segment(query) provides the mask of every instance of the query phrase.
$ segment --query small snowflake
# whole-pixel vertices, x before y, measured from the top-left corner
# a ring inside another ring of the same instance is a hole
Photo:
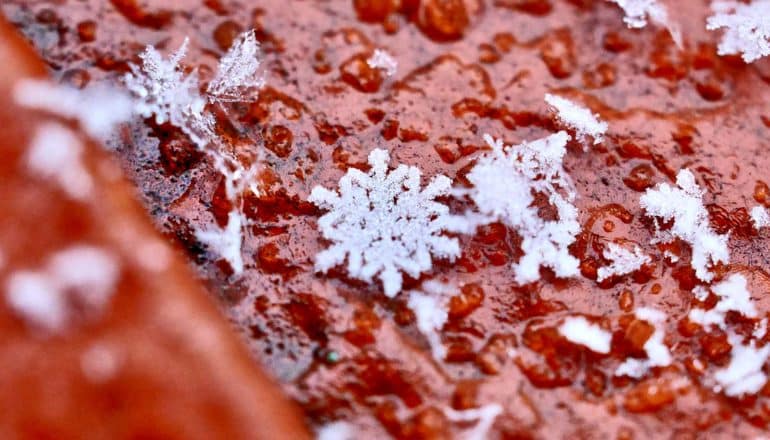
[[[318,226],[324,238],[333,242],[332,246],[316,255],[315,262],[316,270],[323,273],[347,260],[347,272],[352,277],[369,283],[376,274],[383,283],[385,294],[391,298],[402,290],[402,271],[415,278],[432,267],[432,255],[442,258],[455,259],[460,253],[458,240],[442,235],[449,208],[433,199],[449,192],[451,180],[443,175],[436,176],[424,189],[420,189],[421,172],[417,167],[401,165],[388,173],[389,151],[375,148],[367,159],[372,168],[368,174],[351,167],[339,182],[339,193],[316,185],[308,199],[317,206],[330,211],[319,219]]]
[[[608,128],[608,124],[600,120],[598,115],[593,114],[590,110],[571,101],[556,95],[546,94],[545,101],[555,113],[557,117],[564,125],[575,130],[577,136],[585,145],[586,141],[586,137],[590,136],[593,140],[594,145],[601,143]]]
[[[718,55],[729,55],[741,53],[744,61],[750,63],[764,56],[770,55],[770,4],[770,0],[756,0],[749,4],[745,4],[733,1],[716,1],[711,4],[715,14],[707,19],[707,29],[714,30],[725,28],[726,30],[718,47]]]
[[[219,62],[217,74],[208,86],[207,91],[211,99],[226,102],[242,101],[249,90],[262,88],[265,83],[264,77],[260,75],[261,57],[259,44],[256,39],[254,31],[250,30],[244,33],[234,42],[232,46]]]
[[[671,228],[667,230],[662,230],[656,226],[656,236],[653,242],[658,243],[667,243],[679,238],[690,244],[692,249],[691,266],[695,269],[696,275],[700,280],[709,282],[713,279],[713,275],[708,268],[718,262],[729,263],[730,256],[727,244],[728,235],[719,235],[711,229],[708,214],[702,200],[702,191],[696,183],[694,175],[688,169],[683,169],[678,172],[676,183],[677,189],[664,183],[649,189],[640,197],[640,204],[648,216],[660,218],[665,222],[673,221]]]
[[[678,28],[669,19],[667,9],[656,0],[606,0],[616,4],[622,9],[625,15],[623,20],[629,28],[644,28],[647,24],[648,18],[654,22],[666,27],[678,47],[682,47],[681,34]]]
[[[386,50],[376,49],[373,53],[371,57],[367,59],[367,64],[372,68],[382,69],[389,78],[397,73],[398,63]]]
[[[612,276],[620,276],[629,274],[634,272],[643,266],[651,262],[651,258],[643,253],[639,247],[635,245],[633,251],[628,250],[614,243],[609,243],[603,254],[604,258],[612,262],[609,266],[599,268],[597,274],[597,281],[600,282]]]
[[[228,213],[228,222],[224,229],[217,228],[208,230],[200,230],[196,231],[196,238],[204,244],[214,251],[229,263],[235,274],[239,274],[243,272],[244,264],[241,252],[241,248],[243,239],[243,227],[244,219],[242,214],[238,210],[234,210]]]
[[[569,253],[569,248],[580,231],[576,207],[572,204],[575,194],[571,180],[561,165],[570,136],[562,131],[544,138],[514,146],[504,146],[501,140],[495,140],[487,134],[484,139],[493,150],[489,153],[482,155],[466,177],[474,187],[466,191],[458,191],[459,194],[467,194],[475,204],[479,212],[468,214],[451,222],[451,228],[459,232],[470,232],[477,226],[499,221],[516,230],[521,237],[523,255],[517,264],[513,265],[516,282],[523,284],[539,280],[539,266],[551,267],[558,277],[570,277],[578,274],[578,260]],[[558,218],[553,220],[545,220],[540,216],[535,195],[542,195],[554,209]]]

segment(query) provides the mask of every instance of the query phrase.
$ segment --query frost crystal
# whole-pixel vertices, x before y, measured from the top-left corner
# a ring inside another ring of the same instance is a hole
[[[142,63],[141,67],[130,64],[131,73],[124,75],[124,81],[127,87],[137,98],[134,105],[135,112],[146,118],[154,116],[157,123],[162,124],[168,122],[183,129],[190,125],[190,121],[201,118],[207,101],[200,95],[197,72],[186,74],[179,64],[182,59],[186,55],[189,39],[185,38],[184,42],[180,48],[164,60],[161,54],[152,46],[147,46],[145,50],[140,56]]]
[[[660,4],[657,0],[607,0],[618,5],[623,11],[625,15],[623,20],[629,28],[644,28],[647,24],[647,18],[656,23],[666,27],[677,46],[682,47],[681,34],[678,28],[669,21],[668,13],[665,7]]]
[[[93,180],[82,160],[83,146],[77,136],[70,128],[58,123],[49,122],[42,125],[38,128],[26,155],[27,168],[41,177],[55,180],[68,196],[75,199],[83,200],[91,195],[93,188]]]
[[[757,393],[761,390],[767,381],[767,377],[762,369],[770,354],[770,345],[757,349],[754,340],[744,346],[741,336],[728,332],[728,340],[732,347],[730,363],[724,368],[717,371],[714,376],[719,385],[715,391],[722,391],[729,396],[738,396]]]
[[[707,30],[726,29],[718,48],[718,55],[728,55],[741,53],[744,61],[749,63],[770,54],[770,0],[756,0],[749,4],[732,1],[716,1],[711,4],[715,14],[707,19]]]
[[[545,101],[552,109],[563,124],[573,129],[584,144],[586,143],[586,137],[590,136],[593,140],[594,145],[601,143],[608,128],[608,124],[600,120],[598,115],[592,114],[590,110],[562,97],[549,94],[545,94]]]
[[[637,319],[643,320],[653,324],[655,328],[654,332],[645,343],[643,347],[648,358],[643,360],[634,358],[630,358],[619,365],[615,372],[616,377],[624,375],[638,379],[645,375],[650,368],[667,366],[671,364],[672,358],[669,350],[663,341],[665,333],[661,325],[665,322],[666,316],[663,312],[654,309],[641,307],[635,310],[635,315]]]
[[[575,317],[570,317],[566,318],[563,324],[558,327],[558,332],[571,342],[585,346],[597,353],[609,353],[612,336],[609,332],[600,327],[599,325],[590,322],[584,317],[579,316]]]
[[[496,403],[491,403],[479,408],[474,408],[463,410],[457,410],[450,408],[443,408],[448,420],[455,422],[468,422],[477,421],[476,425],[467,431],[461,438],[464,440],[484,440],[488,438],[489,432],[493,425],[496,418],[501,414],[503,410],[502,406]]]
[[[99,248],[90,246],[74,246],[59,252],[50,257],[44,269],[18,271],[10,275],[6,283],[6,298],[9,306],[32,326],[51,332],[62,332],[77,313],[71,303],[87,312],[100,312],[106,307],[114,291],[115,284],[118,280],[120,269],[117,258],[111,254]]]
[[[125,93],[105,85],[95,85],[82,90],[41,80],[27,79],[18,82],[14,87],[14,99],[18,104],[31,108],[41,110],[67,118],[77,120],[83,129],[91,136],[96,139],[104,140],[111,134],[115,126],[129,120],[132,114],[132,101]]]
[[[612,276],[620,276],[633,273],[644,265],[651,263],[651,258],[643,253],[639,247],[635,245],[632,252],[614,243],[609,243],[607,248],[603,251],[603,256],[612,262],[609,266],[599,268],[597,272],[597,281],[600,282]]]
[[[258,89],[264,86],[265,78],[260,74],[261,56],[259,43],[257,42],[253,29],[242,34],[234,43],[220,61],[216,75],[207,88],[207,92],[212,99],[220,101],[243,101],[246,93],[251,89]]]
[[[654,242],[671,242],[675,238],[679,238],[690,244],[692,249],[692,255],[691,266],[695,269],[696,275],[699,279],[708,282],[713,279],[713,274],[709,271],[708,267],[719,262],[729,263],[730,256],[727,245],[728,235],[719,235],[712,230],[709,224],[708,213],[702,202],[702,192],[695,182],[694,176],[688,169],[681,169],[678,174],[676,182],[678,189],[664,183],[648,190],[640,199],[640,204],[649,216],[662,218],[665,223],[673,220],[673,225],[670,230],[657,230]]]
[[[770,215],[764,207],[760,206],[756,206],[751,209],[750,215],[754,226],[757,230],[766,226],[770,226]]]
[[[372,68],[382,69],[388,77],[394,76],[397,71],[398,66],[397,62],[386,50],[376,49],[373,53],[371,57],[367,59],[367,64]]]
[[[375,148],[367,159],[372,168],[368,174],[351,167],[339,182],[339,193],[316,185],[308,200],[329,212],[319,219],[318,226],[324,238],[334,243],[315,257],[315,269],[323,273],[347,260],[347,272],[352,277],[369,283],[376,274],[383,283],[385,295],[393,298],[402,288],[402,271],[415,278],[432,267],[431,255],[452,260],[460,254],[458,240],[441,234],[446,228],[448,208],[434,199],[449,192],[451,180],[443,175],[436,176],[424,190],[420,189],[420,171],[417,167],[401,165],[388,173],[389,151]]]
[[[449,296],[452,290],[450,286],[434,281],[426,281],[422,287],[422,291],[414,291],[410,292],[407,305],[415,314],[417,328],[425,337],[430,345],[432,354],[435,359],[439,361],[444,359],[446,355],[446,349],[442,344],[441,338],[439,333],[448,320],[448,308]]]
[[[758,318],[758,313],[751,299],[750,293],[747,289],[747,280],[743,275],[737,274],[732,274],[726,279],[714,285],[711,290],[719,297],[718,303],[711,309],[707,311],[703,309],[697,308],[690,311],[689,319],[694,322],[705,326],[716,325],[725,330],[725,318],[727,313],[731,311],[739,313],[748,318]]]
[[[244,267],[244,263],[241,253],[241,249],[243,238],[242,232],[244,219],[241,213],[237,209],[228,213],[228,222],[224,229],[200,230],[196,231],[196,238],[200,241],[208,246],[228,262],[235,273],[238,274],[242,272]]]
[[[516,230],[521,237],[523,256],[513,266],[516,282],[524,284],[538,280],[540,265],[550,267],[558,277],[570,277],[578,274],[578,260],[570,254],[568,248],[575,240],[580,228],[577,218],[577,208],[572,204],[575,194],[571,180],[563,168],[562,162],[570,136],[562,131],[544,138],[514,146],[504,146],[501,140],[494,140],[489,134],[483,137],[493,151],[481,156],[466,177],[474,186],[468,191],[459,190],[458,194],[467,194],[475,204],[479,212],[453,219],[451,229],[463,232],[471,232],[477,226],[499,221]],[[556,212],[558,219],[544,220],[539,214],[540,209],[536,203],[536,196],[544,196]]]

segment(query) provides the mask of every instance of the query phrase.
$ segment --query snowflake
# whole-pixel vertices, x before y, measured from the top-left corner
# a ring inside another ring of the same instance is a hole
[[[140,54],[141,66],[130,64],[131,73],[124,75],[124,81],[127,87],[137,98],[134,105],[135,112],[146,118],[154,116],[157,123],[162,124],[168,122],[186,131],[190,129],[193,135],[201,135],[191,128],[191,121],[197,121],[195,129],[199,124],[204,132],[208,132],[208,127],[214,122],[202,115],[207,101],[200,95],[197,72],[186,74],[182,69],[179,64],[186,54],[189,41],[186,37],[183,44],[165,60],[159,52],[152,46],[147,46],[144,52]]]
[[[417,167],[401,165],[388,173],[389,151],[375,148],[367,157],[372,170],[368,173],[352,168],[339,180],[339,193],[316,185],[308,200],[329,212],[319,218],[318,226],[324,238],[333,242],[332,246],[317,254],[315,260],[315,269],[323,273],[347,260],[347,272],[352,277],[369,283],[376,274],[383,283],[385,294],[390,297],[397,295],[402,287],[402,271],[415,278],[432,267],[431,255],[452,260],[460,254],[458,240],[442,235],[448,215],[448,207],[433,199],[449,192],[451,180],[443,175],[436,176],[424,190],[420,189],[421,172]]]
[[[662,218],[664,222],[674,221],[671,229],[663,231],[656,225],[656,236],[653,242],[669,243],[675,238],[679,238],[690,244],[692,249],[691,266],[695,269],[696,275],[700,280],[708,282],[714,278],[708,267],[719,262],[729,263],[730,256],[727,245],[728,235],[719,235],[712,230],[709,223],[708,212],[702,203],[702,192],[695,182],[694,176],[688,169],[681,169],[678,174],[676,182],[678,189],[664,183],[648,190],[640,197],[640,204],[649,216]]]
[[[761,391],[767,381],[767,376],[762,370],[770,354],[770,343],[758,349],[754,341],[744,344],[741,336],[728,331],[728,341],[731,346],[731,358],[729,364],[715,373],[714,377],[719,384],[714,390],[718,392],[723,390],[726,395],[735,397],[747,394],[754,394]]]
[[[666,27],[677,46],[682,47],[681,34],[678,28],[670,22],[666,8],[660,4],[657,0],[606,0],[616,4],[622,9],[625,15],[623,20],[629,28],[644,28],[647,24],[648,18],[654,22]]]
[[[382,69],[389,78],[397,73],[398,63],[386,50],[376,49],[373,53],[371,57],[367,59],[367,64],[372,68]]]
[[[749,63],[770,54],[770,4],[770,0],[757,0],[749,4],[745,4],[733,1],[716,1],[711,4],[715,14],[707,19],[707,29],[714,30],[725,28],[726,30],[718,47],[718,55],[728,55],[741,53],[744,61]]]
[[[651,263],[651,258],[643,253],[639,247],[635,246],[633,252],[626,249],[614,243],[609,243],[603,254],[604,258],[612,262],[609,266],[599,268],[597,272],[597,281],[602,282],[603,280],[616,275],[620,276],[632,273],[644,265]]]
[[[770,226],[770,215],[766,209],[762,206],[754,206],[750,212],[750,216],[755,229],[759,229],[765,227]]]
[[[545,101],[552,109],[563,124],[573,129],[584,144],[586,143],[586,137],[590,136],[593,140],[594,145],[601,143],[608,128],[608,124],[600,120],[598,115],[592,114],[590,110],[562,97],[549,94],[545,94]]]
[[[552,268],[558,277],[569,277],[577,275],[579,261],[569,253],[568,248],[575,240],[580,228],[577,218],[577,209],[572,203],[575,197],[572,182],[562,166],[562,162],[570,136],[562,131],[544,138],[510,147],[504,146],[501,140],[494,140],[489,134],[483,137],[493,151],[480,157],[467,176],[474,188],[456,193],[469,195],[480,213],[467,214],[450,222],[450,228],[458,232],[470,232],[477,226],[499,221],[516,230],[523,240],[521,246],[524,254],[514,268],[516,280],[520,285],[538,280],[540,265]],[[556,212],[558,220],[545,220],[540,217],[535,195],[545,196]]]
[[[448,314],[449,302],[453,288],[448,285],[434,281],[426,281],[423,285],[421,290],[410,291],[407,307],[414,312],[418,329],[428,341],[433,356],[438,362],[446,357],[446,349],[442,344],[440,332],[448,320]]]
[[[226,102],[242,101],[249,90],[262,88],[265,83],[264,77],[259,73],[261,62],[260,47],[253,30],[244,33],[234,42],[232,46],[219,62],[217,74],[208,86],[207,91],[211,99]]]

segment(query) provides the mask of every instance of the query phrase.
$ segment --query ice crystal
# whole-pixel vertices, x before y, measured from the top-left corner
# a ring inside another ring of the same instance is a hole
[[[765,345],[761,348],[757,348],[754,341],[744,344],[741,336],[728,331],[728,342],[732,345],[730,363],[715,373],[714,377],[719,384],[715,390],[722,391],[729,396],[739,396],[758,393],[764,386],[767,381],[767,377],[763,370],[764,365],[770,355],[770,344]]]
[[[93,180],[83,161],[83,146],[75,132],[66,126],[55,122],[47,122],[39,126],[26,154],[26,164],[28,169],[40,177],[55,181],[68,196],[74,199],[85,200],[91,195],[94,187]]]
[[[629,28],[644,28],[647,24],[648,19],[658,24],[666,27],[677,46],[682,47],[681,34],[678,28],[669,19],[668,12],[664,6],[660,4],[658,0],[607,0],[618,5],[623,11],[625,15],[623,20]]]
[[[770,215],[766,209],[762,206],[756,206],[751,209],[750,216],[755,229],[759,229],[765,227],[770,226]]]
[[[714,285],[711,290],[719,299],[716,305],[710,310],[706,310],[699,308],[692,309],[689,314],[689,319],[694,322],[706,326],[715,325],[723,329],[727,328],[726,327],[725,319],[728,312],[736,312],[748,318],[758,318],[758,313],[751,299],[751,295],[747,288],[747,280],[742,274],[731,274],[728,278]]]
[[[635,246],[633,252],[626,249],[614,243],[609,243],[602,255],[612,263],[608,266],[599,268],[597,272],[597,281],[602,282],[603,280],[615,275],[620,276],[632,273],[644,265],[651,262],[650,257],[644,254],[638,246]]]
[[[116,125],[128,121],[132,113],[132,101],[126,93],[112,87],[103,84],[91,86],[82,90],[37,79],[25,79],[17,83],[14,87],[14,98],[16,102],[27,107],[45,111],[66,118],[77,120],[82,128],[95,139],[104,140],[112,133]]]
[[[718,55],[724,55],[741,54],[744,61],[749,63],[770,54],[770,0],[756,0],[748,4],[732,1],[716,1],[712,3],[712,8],[715,14],[707,19],[707,30],[725,29],[722,39],[718,46]]]
[[[496,403],[491,403],[481,407],[462,410],[457,410],[450,408],[444,408],[444,412],[449,421],[464,423],[476,421],[475,425],[464,432],[460,438],[464,440],[483,440],[489,438],[489,432],[498,416],[502,413],[503,409],[501,405]]]
[[[615,376],[629,376],[637,379],[643,377],[651,367],[662,367],[670,365],[672,361],[672,357],[668,347],[664,344],[665,332],[662,326],[666,319],[666,315],[662,312],[654,309],[641,307],[635,310],[635,315],[637,319],[646,321],[654,326],[654,332],[645,343],[643,347],[648,359],[642,359],[630,358],[625,360],[615,371]]]
[[[604,354],[609,353],[611,344],[612,334],[597,324],[591,322],[582,316],[575,316],[573,317],[567,317],[564,321],[558,328],[558,332],[571,342],[585,346],[595,352]]]
[[[382,69],[389,78],[397,73],[398,63],[386,50],[376,49],[373,53],[371,57],[367,59],[367,64],[372,68]]]
[[[443,345],[439,333],[448,320],[448,310],[450,295],[453,289],[449,286],[435,281],[426,281],[423,285],[421,290],[410,292],[407,305],[415,314],[417,328],[426,338],[430,346],[433,357],[437,360],[443,360],[446,355],[446,349]]]
[[[708,282],[714,278],[708,267],[719,262],[729,263],[730,256],[727,244],[728,236],[715,233],[711,228],[709,223],[708,212],[703,204],[701,190],[697,185],[693,174],[688,169],[683,169],[678,172],[675,188],[665,183],[659,184],[654,188],[648,189],[640,199],[640,204],[649,216],[660,218],[665,222],[674,221],[670,230],[662,230],[657,227],[655,242],[670,242],[675,238],[679,238],[690,244],[692,249],[691,266],[695,269],[696,275],[699,279]]]
[[[592,114],[590,110],[571,101],[556,95],[546,94],[545,99],[546,103],[551,107],[560,121],[570,128],[574,129],[579,139],[585,144],[586,142],[586,137],[590,136],[593,140],[594,145],[601,143],[608,128],[608,124],[600,120],[598,115]]]
[[[217,74],[207,88],[207,92],[212,99],[220,101],[243,101],[249,90],[262,88],[265,82],[264,77],[260,74],[261,58],[260,47],[253,30],[244,33],[236,40],[228,51],[219,62]]]
[[[242,272],[244,268],[244,264],[241,252],[241,248],[243,239],[243,227],[244,219],[241,213],[237,209],[229,212],[228,217],[228,221],[224,229],[217,228],[213,229],[196,231],[196,238],[218,254],[228,262],[235,273],[238,274]]]
[[[483,137],[493,151],[483,154],[466,176],[473,188],[457,192],[469,196],[478,209],[478,213],[470,213],[461,218],[455,218],[450,227],[460,232],[469,232],[477,226],[499,221],[516,230],[521,237],[523,256],[513,266],[516,282],[523,284],[539,280],[539,266],[550,267],[558,277],[570,277],[578,274],[578,260],[570,254],[568,248],[575,240],[580,228],[577,218],[577,208],[572,204],[575,194],[571,180],[561,165],[570,136],[562,131],[544,138],[514,146],[504,146],[502,140],[494,140],[489,134]],[[546,220],[541,217],[536,203],[536,196],[544,196],[555,210],[558,218]]]
[[[399,293],[402,287],[402,271],[415,278],[432,267],[432,255],[442,258],[454,259],[460,253],[458,240],[441,234],[446,227],[448,208],[434,199],[448,193],[451,185],[450,179],[442,175],[436,176],[424,189],[420,188],[421,172],[417,167],[402,165],[388,172],[389,151],[376,149],[369,154],[368,161],[372,169],[366,173],[351,167],[339,182],[339,193],[316,185],[308,200],[329,212],[319,218],[318,226],[324,238],[332,242],[331,246],[315,256],[315,270],[324,273],[347,260],[347,272],[351,277],[368,282],[376,275],[382,281],[385,295],[392,297]]]
[[[144,52],[140,54],[141,66],[130,64],[131,72],[124,76],[124,81],[127,87],[137,98],[134,105],[135,112],[147,118],[154,117],[158,124],[169,122],[177,127],[185,128],[190,126],[190,121],[201,118],[207,101],[200,95],[197,72],[185,73],[179,63],[186,55],[189,39],[185,38],[183,44],[166,59],[152,46],[147,46]]]

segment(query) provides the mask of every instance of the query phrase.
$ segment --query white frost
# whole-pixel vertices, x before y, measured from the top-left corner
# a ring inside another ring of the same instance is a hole
[[[249,30],[236,39],[231,47],[219,62],[217,73],[215,77],[208,86],[207,91],[211,99],[225,102],[232,101],[243,101],[249,90],[258,89],[264,86],[266,79],[260,74],[261,58],[260,47],[253,30]]]
[[[597,272],[597,281],[601,282],[605,279],[615,275],[620,276],[633,273],[644,265],[651,263],[651,258],[643,253],[639,247],[635,245],[632,252],[614,243],[609,243],[602,255],[612,263],[608,266],[599,268]]]
[[[569,253],[569,248],[580,231],[577,208],[572,204],[575,194],[571,179],[561,165],[570,136],[562,131],[544,138],[514,146],[504,146],[502,140],[495,140],[489,135],[483,136],[492,151],[481,156],[466,176],[473,186],[470,190],[455,190],[456,194],[469,196],[480,212],[467,214],[463,217],[454,217],[451,226],[453,230],[466,233],[473,232],[477,226],[499,221],[516,230],[521,237],[523,256],[513,266],[516,283],[524,284],[538,280],[540,266],[550,267],[559,278],[571,277],[578,274],[578,260]],[[535,205],[535,193],[545,196],[558,215],[558,220],[545,220],[539,216],[539,208]]]
[[[718,302],[711,310],[706,310],[697,308],[690,311],[689,316],[690,320],[705,327],[712,325],[725,329],[725,318],[727,313],[731,311],[739,313],[748,318],[758,318],[758,313],[751,299],[750,293],[747,289],[747,280],[743,275],[737,274],[731,274],[728,278],[714,285],[711,289],[719,298]]]
[[[466,431],[461,438],[464,440],[484,440],[488,438],[489,432],[493,425],[496,418],[502,413],[503,409],[501,405],[493,403],[479,408],[468,409],[464,410],[457,410],[450,408],[444,408],[444,412],[449,420],[453,422],[467,422],[478,421],[475,426]]]
[[[53,333],[64,330],[74,313],[69,304],[74,301],[87,311],[93,313],[100,313],[109,303],[119,276],[120,268],[116,257],[102,249],[90,246],[74,246],[54,254],[49,258],[45,267],[39,270],[25,270],[12,273],[6,283],[6,299],[10,307],[31,325]]]
[[[33,79],[25,79],[16,83],[13,91],[15,100],[18,104],[78,121],[81,127],[92,137],[99,140],[105,140],[113,131],[116,125],[128,121],[132,114],[132,101],[124,92],[103,84],[90,86],[82,90],[67,86],[54,84],[49,81]]]
[[[690,244],[692,249],[691,266],[695,269],[696,275],[700,280],[708,282],[714,278],[708,267],[719,262],[728,263],[730,259],[729,250],[727,245],[728,235],[719,235],[712,230],[709,223],[708,212],[703,204],[702,197],[702,190],[696,185],[694,176],[688,169],[683,169],[678,172],[676,183],[678,187],[673,187],[665,183],[659,184],[654,188],[650,188],[640,197],[640,203],[648,216],[661,218],[666,222],[673,220],[673,227],[667,231],[657,230],[654,242],[671,242],[675,238],[679,238]]]
[[[609,332],[600,327],[599,325],[590,322],[584,317],[578,316],[576,317],[569,317],[565,319],[563,324],[558,327],[558,332],[571,342],[585,346],[595,352],[604,354],[609,353],[612,336]]]
[[[670,21],[667,9],[656,0],[607,0],[618,5],[623,11],[625,15],[623,20],[629,28],[644,28],[647,24],[648,19],[667,28],[672,38],[677,45],[682,48],[682,42],[680,30]]]
[[[367,59],[367,64],[374,69],[382,69],[388,77],[395,75],[397,71],[398,65],[397,61],[386,51],[381,49],[375,49],[371,57]]]
[[[587,136],[592,137],[594,146],[604,141],[604,135],[608,129],[608,124],[600,120],[598,115],[594,114],[588,109],[562,97],[546,93],[545,98],[546,102],[556,114],[559,120],[565,125],[575,130],[578,137],[585,145]]]
[[[635,315],[637,319],[646,321],[654,326],[654,332],[645,343],[643,347],[648,359],[627,358],[623,363],[619,365],[615,372],[615,376],[627,376],[638,379],[645,375],[651,367],[662,367],[670,365],[672,361],[672,357],[668,348],[664,343],[665,332],[662,326],[666,319],[666,315],[662,312],[654,309],[641,307],[635,310]]]
[[[755,0],[748,4],[732,1],[714,1],[711,6],[715,14],[707,19],[707,30],[726,29],[718,46],[718,55],[724,55],[741,54],[744,62],[749,63],[770,54],[770,0]]]
[[[324,238],[332,242],[331,246],[316,255],[315,262],[316,271],[324,273],[347,260],[347,273],[352,277],[369,283],[376,274],[382,282],[385,294],[390,297],[397,295],[402,289],[402,271],[415,278],[432,267],[432,255],[442,258],[453,259],[461,254],[457,239],[444,236],[449,207],[433,200],[437,197],[449,193],[451,180],[442,174],[434,177],[424,190],[420,188],[421,172],[417,167],[401,165],[389,172],[388,167],[390,156],[387,150],[375,149],[369,154],[368,161],[372,169],[366,173],[351,167],[339,182],[339,193],[316,185],[308,200],[329,212],[319,218],[318,227]]]
[[[764,207],[760,206],[754,206],[751,211],[750,214],[754,228],[758,230],[763,227],[770,226],[770,215]]]
[[[243,238],[243,227],[244,219],[242,213],[236,210],[228,212],[228,221],[224,229],[217,228],[206,230],[197,230],[195,234],[197,239],[201,242],[205,244],[229,263],[235,274],[239,274],[243,272],[244,266],[241,249]]]
[[[83,145],[72,130],[60,123],[48,122],[38,127],[26,155],[26,164],[28,169],[43,178],[54,180],[70,198],[81,200],[87,199],[91,195],[93,188],[93,179],[82,161]]]
[[[349,423],[342,421],[336,421],[321,427],[317,432],[316,440],[353,440],[355,437],[353,433],[353,427]]]
[[[424,335],[428,342],[433,356],[438,361],[444,360],[446,354],[446,349],[443,345],[441,340],[440,331],[448,320],[448,301],[451,290],[449,286],[433,281],[426,281],[422,287],[422,291],[413,291],[409,293],[409,297],[407,305],[415,314],[417,329]]]
[[[716,380],[720,385],[716,391],[722,390],[727,396],[740,396],[746,394],[753,394],[759,392],[768,380],[762,369],[770,354],[770,344],[758,349],[753,341],[748,344],[744,345],[741,337],[731,332],[728,336],[728,340],[732,347],[730,363],[724,368],[717,371],[714,376]]]

